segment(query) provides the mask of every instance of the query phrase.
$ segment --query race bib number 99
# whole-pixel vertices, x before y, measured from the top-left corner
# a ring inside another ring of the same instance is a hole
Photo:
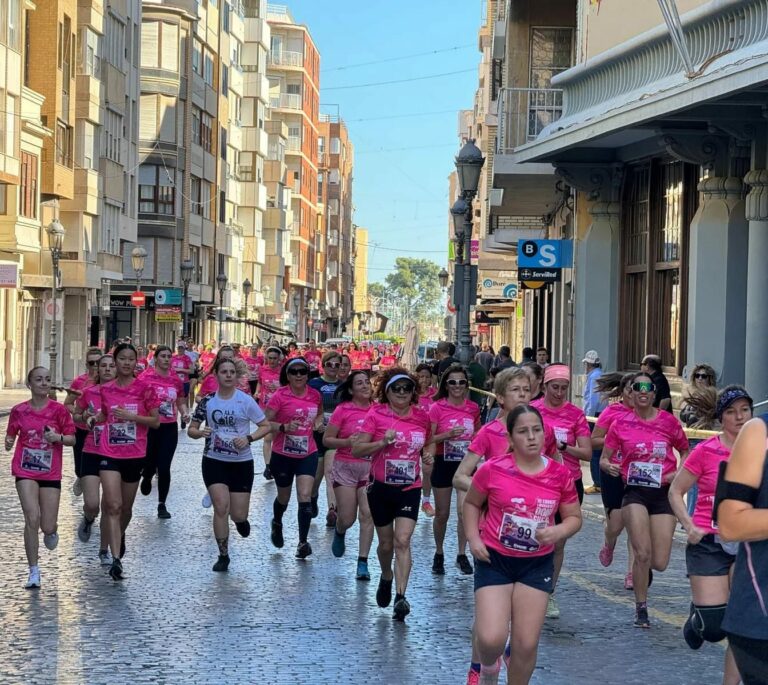
[[[499,532],[499,540],[505,547],[525,552],[533,552],[539,550],[539,544],[536,538],[536,531],[539,524],[535,519],[532,519],[509,512],[504,512]]]

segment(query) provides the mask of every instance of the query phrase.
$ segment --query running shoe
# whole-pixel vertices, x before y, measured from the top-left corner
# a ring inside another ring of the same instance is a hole
[[[463,575],[473,575],[474,570],[466,554],[457,555],[456,564],[459,569]]]
[[[123,579],[123,567],[120,559],[113,558],[112,563],[109,570],[109,574],[112,579],[116,581]]]
[[[126,552],[125,538],[125,534],[124,532],[121,536],[120,555],[120,559],[121,559],[125,556]]]
[[[213,565],[212,570],[215,572],[227,572],[230,562],[230,557],[227,555],[222,555],[220,554],[216,563]]]
[[[648,588],[650,588],[653,582],[653,572],[651,568],[649,568]]]
[[[370,581],[371,578],[367,562],[363,561],[357,561],[356,579],[362,581]]]
[[[380,580],[376,595],[376,601],[378,606],[382,608],[388,607],[391,602],[392,596],[392,589],[393,579],[384,579],[383,576]]]
[[[701,631],[699,613],[695,611],[693,605],[691,605],[691,610],[692,614],[685,623],[682,629],[684,639],[687,644],[692,650],[696,650],[700,649],[704,641]]]
[[[143,476],[141,480],[140,487],[140,491],[142,495],[147,496],[151,494],[152,486],[152,476]]]
[[[311,499],[311,516],[314,520],[319,514],[318,497],[314,496]]]
[[[434,517],[435,513],[434,507],[430,501],[423,501],[421,506],[421,510],[426,516],[430,518]]]
[[[274,477],[269,466],[270,465],[266,465],[262,475],[267,481],[271,481],[274,480]]]
[[[111,566],[112,562],[112,556],[108,550],[100,550],[98,555],[99,561],[101,566]]]
[[[271,541],[273,545],[277,548],[282,548],[284,545],[283,528],[283,524],[273,519],[271,522]]]
[[[636,614],[634,622],[634,626],[645,629],[650,629],[650,622],[647,608],[644,607],[636,609]]]
[[[480,681],[480,672],[470,668],[467,675],[466,685],[479,685]]]
[[[241,537],[246,538],[250,535],[251,529],[250,522],[246,518],[246,520],[239,522],[235,522],[235,526],[237,531]]]
[[[409,603],[404,596],[395,602],[393,609],[393,619],[401,622],[405,620],[406,616],[410,613],[411,609]]]
[[[554,595],[550,594],[547,603],[546,618],[553,619],[559,619],[560,615],[560,611],[558,606],[555,600]]]
[[[182,419],[180,423],[180,426],[182,431],[186,429],[187,423]]]
[[[630,591],[634,589],[633,580],[633,576],[632,572],[628,572],[625,576],[624,582],[624,586],[625,590],[629,590]]]
[[[207,508],[211,508],[212,504],[212,501],[209,493],[206,493],[202,499],[202,507]]]
[[[299,542],[295,556],[298,560],[303,560],[312,554],[312,548],[308,542]]]
[[[334,528],[334,536],[332,544],[332,552],[335,557],[339,558],[343,556],[345,552],[345,535],[338,532],[338,530]]]
[[[445,575],[444,556],[445,555],[436,553],[433,558],[432,573],[436,575]]]
[[[59,541],[59,537],[57,532],[48,534],[44,534],[44,544],[48,550],[54,550],[57,546]]]
[[[80,497],[82,494],[82,486],[80,478],[76,478],[72,485],[72,492],[75,497]]]
[[[481,666],[480,677],[478,681],[480,685],[497,685],[500,671],[501,669],[501,659],[499,658],[493,666]]]
[[[585,487],[584,493],[590,495],[599,494],[601,493],[601,489],[599,486],[593,485],[586,488]]]
[[[609,567],[612,563],[614,555],[614,549],[609,547],[604,544],[601,548],[599,552],[598,557],[600,562],[603,567]]]
[[[331,506],[328,511],[326,517],[326,528],[335,528],[337,519],[337,514],[335,506]]]
[[[84,514],[83,516],[77,530],[78,537],[80,541],[84,543],[88,542],[91,536],[92,528],[94,521],[92,520],[88,520]]]
[[[30,567],[28,578],[28,580],[25,585],[25,589],[36,589],[41,587],[41,580],[40,571],[38,566],[33,566],[35,567]]]
[[[160,519],[170,519],[171,515],[168,511],[164,503],[159,503],[157,509],[157,517]]]

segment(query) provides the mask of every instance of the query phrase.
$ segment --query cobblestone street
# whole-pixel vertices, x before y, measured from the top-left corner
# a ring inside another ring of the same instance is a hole
[[[322,516],[314,522],[310,538],[315,553],[304,564],[292,558],[296,540],[295,499],[286,515],[286,546],[281,552],[270,547],[268,530],[274,486],[257,476],[251,508],[252,537],[240,540],[233,528],[230,540],[232,563],[228,575],[210,572],[217,553],[211,530],[211,511],[199,506],[204,490],[199,470],[201,445],[183,436],[174,465],[174,479],[168,504],[174,518],[165,522],[155,517],[156,496],[139,497],[127,539],[126,580],[116,585],[98,563],[98,526],[87,546],[76,540],[79,504],[71,492],[71,454],[66,454],[57,550],[50,552],[41,545],[42,590],[25,592],[26,567],[22,539],[23,520],[6,458],[0,485],[0,620],[0,683],[464,683],[469,657],[469,638],[472,615],[472,580],[450,565],[446,576],[436,579],[430,572],[433,545],[429,520],[420,518],[414,540],[414,569],[408,594],[413,612],[404,625],[391,621],[391,611],[377,608],[374,597],[379,571],[374,552],[371,556],[372,583],[354,580],[357,528],[348,535],[348,555],[339,561],[330,554],[331,535]],[[597,497],[591,497],[585,507],[585,527],[568,546],[565,573],[557,595],[563,617],[546,623],[533,682],[546,685],[589,683],[719,684],[723,647],[706,645],[696,654],[685,647],[679,630],[689,603],[681,543],[675,545],[670,570],[657,576],[650,594],[652,630],[633,629],[633,597],[622,588],[626,549],[621,538],[613,568],[600,568],[596,557],[601,538]],[[456,549],[449,542],[445,557],[452,558]]]

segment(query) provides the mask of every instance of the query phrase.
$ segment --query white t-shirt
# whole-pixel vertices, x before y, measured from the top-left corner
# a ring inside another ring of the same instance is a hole
[[[238,389],[230,399],[220,399],[218,392],[204,397],[195,409],[193,420],[205,424],[214,431],[206,439],[203,457],[232,462],[248,461],[253,459],[250,444],[242,449],[238,449],[233,442],[236,437],[246,437],[251,431],[251,422],[258,424],[265,420],[265,415],[253,398]]]

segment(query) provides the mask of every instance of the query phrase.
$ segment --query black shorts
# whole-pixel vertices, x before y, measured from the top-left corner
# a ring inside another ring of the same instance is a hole
[[[459,461],[445,461],[442,453],[435,456],[431,479],[431,485],[435,488],[453,488],[453,478],[461,462]]]
[[[554,574],[553,553],[537,556],[527,557],[507,556],[489,547],[490,563],[475,559],[474,590],[476,591],[483,587],[519,583],[550,594],[553,589],[553,578]]]
[[[316,475],[319,457],[317,452],[301,458],[289,457],[273,450],[270,461],[270,470],[274,478],[275,484],[279,487],[291,487],[295,477],[302,476],[311,476],[313,479]]]
[[[622,507],[622,501],[624,496],[625,486],[621,475],[613,476],[603,471],[601,471],[601,496],[604,508],[609,512]]]
[[[317,446],[317,454],[319,459],[323,458],[328,449],[324,446],[323,441],[324,432],[313,431],[314,440]]]
[[[584,479],[580,478],[574,481],[574,485],[576,489],[578,499],[580,507],[583,503],[584,495],[584,489],[583,480]],[[555,514],[555,524],[558,525],[562,522],[562,518],[558,510]]]
[[[40,488],[48,488],[61,489],[61,480],[40,480],[32,478],[16,477],[15,480],[17,482],[30,480],[36,482]]]
[[[637,486],[626,486],[624,496],[622,502],[622,507],[632,504],[640,504],[646,508],[650,516],[664,514],[674,516],[668,497],[670,486],[665,485],[660,488],[653,488]]]
[[[83,447],[87,436],[89,432],[87,429],[81,428],[76,426],[75,435],[75,444],[73,448],[74,468],[76,477],[79,478],[84,474],[81,473],[83,461]]]
[[[190,381],[185,381],[187,382],[183,382],[183,397],[186,397],[185,398],[189,396],[190,389],[190,385],[191,385]]]
[[[384,527],[392,524],[396,518],[405,518],[417,521],[418,514],[421,498],[421,488],[413,488],[406,490],[402,486],[385,484],[374,480],[368,487],[367,494],[369,506],[375,527]]]
[[[145,457],[133,458],[116,458],[99,455],[98,460],[98,467],[99,471],[114,471],[120,473],[122,481],[128,483],[138,482],[141,477],[145,462]]]
[[[258,380],[249,380],[248,382],[251,396],[252,395],[254,395],[256,391],[258,384]]]
[[[720,543],[716,542],[714,534],[706,534],[699,543],[694,545],[690,544],[686,545],[686,567],[688,576],[724,576],[728,575],[736,557],[724,550]]]
[[[232,462],[224,461],[203,456],[202,463],[202,473],[204,482],[207,488],[214,484],[223,484],[227,486],[230,492],[241,493],[251,493],[254,477],[254,463],[252,459],[244,461]]]
[[[101,455],[86,452],[82,452],[81,469],[80,477],[92,476],[99,477],[99,465],[102,458]]]

